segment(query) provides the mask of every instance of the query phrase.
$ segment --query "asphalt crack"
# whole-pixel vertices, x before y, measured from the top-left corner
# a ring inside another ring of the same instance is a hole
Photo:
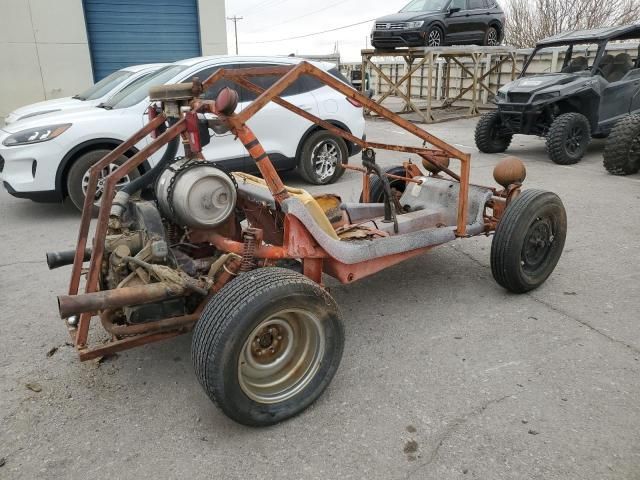
[[[0,264],[0,268],[4,268],[18,265],[29,264],[37,264],[44,263],[44,260],[26,260],[24,261],[18,261],[4,264]]]
[[[434,462],[437,458],[441,448],[444,444],[456,431],[460,427],[471,419],[484,413],[490,406],[498,404],[507,399],[512,397],[512,395],[506,395],[495,399],[490,399],[461,416],[454,419],[438,437],[437,440],[428,457],[419,465],[408,473],[406,477],[407,480],[411,478],[423,468],[428,466]]]
[[[640,354],[640,348],[616,338],[599,329],[588,322],[577,317],[552,304],[545,301],[535,296],[531,293],[525,293],[525,295],[534,301],[544,306],[550,310],[575,322],[587,328],[591,331],[616,344],[624,347],[630,350],[636,354]],[[453,245],[452,248],[468,258],[478,265],[486,269],[490,268],[474,257],[470,254]]]

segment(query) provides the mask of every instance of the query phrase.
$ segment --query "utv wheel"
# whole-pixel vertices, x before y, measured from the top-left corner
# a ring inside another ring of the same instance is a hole
[[[325,290],[299,273],[270,266],[242,274],[222,289],[208,304],[195,328],[192,343],[192,358],[197,378],[209,396],[227,416],[244,425],[255,426],[272,425],[299,414],[319,397],[333,378],[341,359],[344,341],[344,333],[340,313],[334,300]]]
[[[382,182],[378,176],[372,175],[369,180],[369,203],[384,203],[384,190]],[[407,183],[404,181],[396,179],[389,179],[391,189],[393,194],[401,194],[405,191]],[[406,172],[404,166],[396,166],[388,169],[384,172],[398,176],[405,176]],[[363,197],[361,193],[360,198],[360,202],[362,202]]]
[[[438,26],[433,26],[428,29],[425,40],[425,46],[430,47],[439,47],[444,45],[444,33]]]
[[[513,293],[524,293],[539,287],[549,276],[555,268],[563,250],[566,236],[567,222],[565,209],[559,197],[553,193],[537,190],[526,190],[508,206],[496,230],[491,249],[491,269],[496,282]]]
[[[89,181],[89,169],[96,163],[110,153],[110,150],[102,149],[89,152],[83,155],[74,162],[69,171],[67,177],[67,192],[72,202],[77,209],[82,211]],[[100,172],[95,199],[97,205],[101,200],[104,187],[104,179],[126,161],[127,157],[121,156],[114,162]],[[118,182],[117,187],[121,187],[140,176],[137,169],[131,172]],[[97,213],[98,207],[94,205],[94,213]]]
[[[498,30],[496,27],[490,26],[487,30],[485,34],[484,43],[485,46],[500,46],[500,35]]]
[[[302,147],[299,161],[298,170],[303,179],[309,183],[317,185],[323,185],[335,182],[341,177],[344,172],[342,164],[347,162],[348,158],[348,150],[344,140],[326,131],[322,130],[311,134]]]
[[[475,142],[478,149],[484,153],[501,153],[507,150],[512,141],[513,135],[509,134],[500,133],[501,118],[498,112],[490,112],[481,116],[475,131]]]
[[[549,157],[555,164],[566,165],[575,164],[581,160],[587,149],[591,139],[590,126],[588,119],[584,115],[577,113],[567,113],[559,116],[554,120],[548,132],[546,144]]]
[[[636,173],[640,170],[640,115],[634,114],[624,118],[617,123],[611,132],[604,149],[604,166],[608,172],[614,175],[628,175]]]

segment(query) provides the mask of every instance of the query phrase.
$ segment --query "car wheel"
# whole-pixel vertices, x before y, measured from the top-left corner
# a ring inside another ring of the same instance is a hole
[[[567,113],[559,116],[552,123],[548,131],[546,145],[549,157],[555,164],[566,165],[575,164],[581,160],[586,152],[591,139],[591,134],[589,121],[584,115],[577,113]]]
[[[525,190],[509,204],[496,229],[491,248],[491,269],[495,280],[504,288],[514,293],[525,293],[542,285],[554,270],[561,256],[565,243],[567,227],[567,219],[565,209],[559,197],[553,193],[539,190]]]
[[[604,149],[604,166],[608,172],[614,175],[628,175],[636,173],[640,170],[640,115],[634,114],[624,118],[617,123],[611,132]]]
[[[481,116],[475,131],[475,142],[478,149],[484,153],[501,153],[507,150],[513,138],[513,134],[508,134],[500,133],[500,125],[501,119],[498,112],[490,112]]]
[[[427,34],[425,40],[425,45],[428,47],[439,47],[444,45],[444,33],[438,26],[433,26],[428,29]]]
[[[244,273],[228,284],[210,300],[195,328],[192,341],[192,360],[196,376],[211,400],[229,417],[239,423],[250,426],[265,426],[272,425],[299,414],[316,400],[328,386],[337,370],[342,356],[344,341],[344,331],[340,313],[335,301],[326,290],[304,276],[291,270],[274,267],[266,267]]]
[[[348,158],[348,150],[346,144],[343,139],[323,130],[320,130],[310,135],[305,141],[301,151],[298,167],[298,171],[302,178],[309,183],[317,185],[323,185],[335,182],[343,174],[344,170],[342,164],[347,162]]]
[[[486,31],[484,41],[484,45],[489,46],[500,46],[500,37],[498,29],[494,26],[490,26]]]
[[[89,181],[89,169],[108,154],[111,150],[99,149],[87,153],[78,158],[73,164],[70,169],[67,176],[67,190],[69,197],[74,205],[78,210],[82,211]],[[104,179],[126,161],[128,157],[122,156],[100,172],[94,207],[94,215],[98,210],[98,206],[101,200],[104,186]],[[116,186],[121,187],[140,176],[137,168],[124,177]]]

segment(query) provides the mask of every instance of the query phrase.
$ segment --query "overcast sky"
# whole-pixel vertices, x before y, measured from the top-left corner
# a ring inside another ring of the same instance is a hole
[[[238,23],[239,53],[243,55],[286,55],[292,53],[300,55],[309,54],[328,54],[333,52],[336,43],[344,61],[355,61],[360,59],[360,50],[364,48],[372,27],[372,21],[361,25],[309,37],[280,41],[286,39],[332,29],[365,21],[400,10],[409,0],[261,0],[226,0],[226,10],[228,18],[235,15],[244,17]],[[235,53],[235,46],[233,22],[227,20],[229,54]]]

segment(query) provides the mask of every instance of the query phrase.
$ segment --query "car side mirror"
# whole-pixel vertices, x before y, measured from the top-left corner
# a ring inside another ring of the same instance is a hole
[[[450,8],[449,9],[447,15],[453,15],[451,14],[456,13],[462,10],[461,9],[460,7],[452,7]]]

